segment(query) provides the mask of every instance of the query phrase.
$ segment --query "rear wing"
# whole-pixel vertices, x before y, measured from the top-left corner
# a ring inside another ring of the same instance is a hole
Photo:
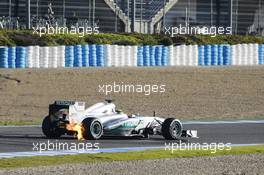
[[[72,113],[76,113],[76,112],[85,110],[85,102],[68,101],[55,101],[54,103],[49,105],[49,115],[53,115],[57,113],[57,112],[62,110],[67,111],[67,112],[70,116]]]

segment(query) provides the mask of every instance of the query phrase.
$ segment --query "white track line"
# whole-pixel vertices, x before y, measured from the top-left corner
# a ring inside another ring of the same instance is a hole
[[[31,152],[18,152],[4,153],[0,153],[0,159],[5,158],[12,158],[25,157],[44,156],[53,156],[70,155],[89,154],[108,153],[128,152],[133,151],[143,151],[152,149],[165,149],[165,145],[164,147],[136,147],[118,148],[106,148],[97,150],[77,151],[53,151],[37,152],[39,151]],[[255,146],[264,144],[264,143],[262,143],[257,144],[232,144],[229,146],[234,147],[251,146]]]
[[[10,125],[6,125],[4,126],[0,126],[0,128],[39,128],[42,126],[40,125],[28,125],[16,126],[12,125],[8,126]]]
[[[114,153],[121,152],[138,151],[142,151],[150,149],[160,149],[164,147],[129,147],[127,148],[105,148],[97,150],[91,150],[73,151],[47,151],[41,152],[37,151],[27,152],[18,152],[4,153],[0,153],[0,158],[6,158],[23,157],[42,156],[50,156],[69,155],[73,155],[84,154],[88,154],[107,153]]]
[[[207,124],[211,125],[216,124],[264,124],[264,120],[238,120],[234,121],[185,121],[181,123],[186,124],[192,124],[190,125],[199,124]]]

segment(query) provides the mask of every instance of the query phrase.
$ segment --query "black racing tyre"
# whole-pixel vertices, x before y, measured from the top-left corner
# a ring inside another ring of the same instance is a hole
[[[178,120],[174,118],[167,118],[169,119],[165,119],[165,120],[162,124],[162,134],[165,139],[170,140],[175,140],[180,138],[182,134],[183,127],[181,122]]]
[[[42,131],[44,135],[48,138],[56,139],[60,137],[63,134],[57,126],[56,123],[52,123],[49,116],[48,116],[46,117],[45,117],[42,123]]]
[[[82,125],[84,129],[83,136],[86,140],[97,140],[101,138],[103,134],[103,126],[100,121],[96,118],[87,118],[83,120]]]

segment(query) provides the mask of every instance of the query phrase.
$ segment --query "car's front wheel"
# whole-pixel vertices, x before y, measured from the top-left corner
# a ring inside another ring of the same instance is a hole
[[[175,140],[180,138],[182,134],[183,127],[181,122],[178,120],[174,118],[169,118],[165,120],[162,125],[162,134],[165,139],[170,140]]]
[[[103,134],[103,126],[100,121],[96,118],[87,118],[83,120],[82,125],[84,129],[83,136],[86,140],[97,140],[101,138]]]
[[[48,138],[56,139],[60,137],[62,134],[62,133],[59,128],[58,128],[56,123],[52,122],[51,121],[50,117],[48,116],[46,117],[45,117],[42,123],[42,130],[44,135]]]

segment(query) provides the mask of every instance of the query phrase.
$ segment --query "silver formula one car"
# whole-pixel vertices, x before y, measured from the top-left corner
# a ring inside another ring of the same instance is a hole
[[[127,115],[116,109],[116,107],[111,100],[107,100],[104,102],[98,103],[86,109],[85,108],[85,102],[63,101],[56,101],[49,106],[49,115],[44,118],[42,125],[43,133],[49,138],[58,138],[64,134],[77,136],[79,140],[85,139],[88,140],[94,140],[99,139],[104,136],[119,137],[125,136],[132,137],[134,136],[139,137],[147,138],[151,135],[162,135],[165,139],[172,140],[179,139],[183,137],[197,137],[197,131],[191,130],[183,130],[182,123],[178,119],[172,118],[168,118],[166,119],[154,116],[153,117],[149,117],[138,115]]]

